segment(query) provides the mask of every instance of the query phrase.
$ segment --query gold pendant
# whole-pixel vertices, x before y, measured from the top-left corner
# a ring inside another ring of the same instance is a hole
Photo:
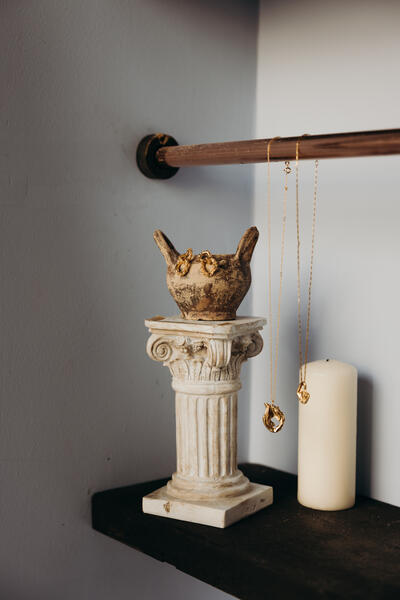
[[[269,431],[274,433],[279,432],[282,428],[284,424],[285,420],[285,416],[278,406],[269,403],[265,403],[266,410],[262,418],[263,422],[265,426]],[[278,423],[276,425],[273,419],[277,419]]]
[[[310,397],[310,395],[307,390],[306,382],[305,381],[301,381],[297,389],[297,395],[298,399],[302,404],[306,404],[308,401]]]

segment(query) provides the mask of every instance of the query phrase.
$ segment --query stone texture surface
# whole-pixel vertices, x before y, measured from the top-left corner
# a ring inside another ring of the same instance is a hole
[[[255,488],[237,467],[237,393],[241,386],[239,375],[242,363],[261,352],[263,344],[259,331],[265,323],[263,318],[241,317],[234,321],[214,322],[188,321],[178,317],[167,318],[156,317],[145,322],[151,333],[147,346],[148,355],[154,360],[159,361],[169,368],[172,376],[172,386],[176,393],[176,433],[177,469],[164,489],[143,500],[143,511],[163,516],[223,527],[272,503],[272,489],[267,486]],[[166,510],[165,506],[173,506],[173,511]]]

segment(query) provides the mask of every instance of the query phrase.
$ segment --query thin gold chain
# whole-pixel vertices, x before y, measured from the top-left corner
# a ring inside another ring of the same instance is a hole
[[[302,345],[302,330],[301,307],[301,283],[300,260],[300,246],[299,201],[299,148],[301,137],[296,141],[296,163],[295,167],[296,179],[296,220],[297,242],[297,294],[298,316],[298,332],[299,354],[299,381],[298,396],[301,401],[305,403],[309,397],[306,388],[306,374],[308,358],[310,325],[311,305],[311,296],[313,276],[313,267],[315,248],[316,210],[317,204],[318,178],[318,160],[315,161],[314,176],[313,209],[312,222],[311,245],[307,308],[306,334],[305,345],[304,363],[303,364]]]
[[[315,236],[316,216],[318,181],[318,160],[315,160],[314,173],[314,181],[313,204],[312,231],[311,256],[310,259],[309,282],[308,293],[307,318],[306,331],[305,352],[304,367],[304,381],[306,381],[306,372],[308,359],[309,337],[310,324],[311,302],[311,293],[313,277],[313,268],[315,245]]]
[[[270,158],[270,144],[277,138],[273,138],[269,140],[267,147],[267,246],[268,268],[268,307],[269,341],[270,377],[270,399],[272,403],[273,395],[273,362],[272,358],[273,354],[273,341],[272,318],[272,301],[271,292],[272,288],[271,275],[271,203],[271,181]]]
[[[281,246],[280,273],[280,277],[278,301],[277,320],[276,340],[275,351],[275,360],[274,383],[274,390],[273,401],[274,403],[276,398],[277,380],[278,354],[279,342],[281,307],[282,294],[283,272],[285,238],[287,215],[287,202],[288,180],[288,176],[291,172],[289,160],[285,162],[284,177],[284,184],[283,207],[282,223]]]
[[[287,204],[288,176],[291,171],[289,161],[285,161],[284,176],[283,210],[282,219],[281,247],[280,264],[280,274],[278,300],[277,317],[275,347],[275,354],[273,350],[272,306],[272,274],[271,241],[271,182],[270,159],[270,146],[272,142],[279,138],[273,138],[268,142],[267,151],[267,235],[268,239],[267,243],[268,265],[268,305],[270,366],[270,402],[274,406],[276,398],[279,345],[280,322],[283,278],[283,272],[285,241],[287,214]]]

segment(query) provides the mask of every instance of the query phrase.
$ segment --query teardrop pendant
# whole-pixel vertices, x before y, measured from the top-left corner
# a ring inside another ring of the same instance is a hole
[[[306,404],[310,398],[310,394],[307,390],[306,382],[305,381],[301,381],[297,389],[297,395],[298,399],[302,404]]]

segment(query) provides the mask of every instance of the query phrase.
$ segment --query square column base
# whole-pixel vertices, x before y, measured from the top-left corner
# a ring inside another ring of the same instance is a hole
[[[237,497],[213,499],[209,501],[197,501],[181,500],[168,495],[166,485],[143,498],[143,512],[149,514],[216,527],[224,528],[272,504],[273,500],[273,487],[251,483],[248,492]]]

